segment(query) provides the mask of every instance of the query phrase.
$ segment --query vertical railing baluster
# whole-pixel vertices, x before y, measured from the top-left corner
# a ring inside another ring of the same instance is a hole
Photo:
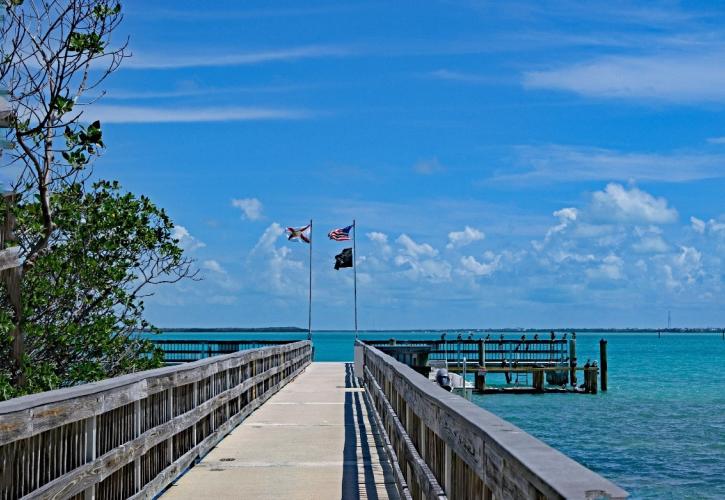
[[[89,463],[96,459],[97,421],[97,416],[93,416],[85,419],[85,462]],[[85,489],[84,494],[85,500],[95,500],[95,491],[96,487],[94,484]]]
[[[135,436],[140,436],[142,432],[141,423],[141,400],[134,401],[134,432]],[[140,491],[143,485],[141,483],[141,459],[140,456],[134,460],[134,479],[135,491]],[[149,412],[149,406],[153,411],[153,407],[151,397],[147,398],[146,411]]]
[[[174,413],[173,398],[173,388],[169,388],[166,392],[167,392],[168,408],[170,418],[173,418]],[[167,439],[168,457],[168,463],[169,465],[173,463],[173,434]]]

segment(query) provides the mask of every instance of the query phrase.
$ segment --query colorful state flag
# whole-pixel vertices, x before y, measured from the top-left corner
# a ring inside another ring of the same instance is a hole
[[[335,264],[334,266],[335,270],[339,270],[341,268],[348,268],[353,267],[353,252],[352,248],[345,248],[341,253],[335,256]]]
[[[351,225],[346,227],[332,230],[328,233],[328,237],[333,240],[338,241],[345,241],[350,240],[350,234],[349,236],[350,231],[353,226]]]
[[[309,244],[311,240],[311,225],[307,225],[307,226],[300,228],[287,227],[286,231],[288,234],[288,240],[298,239],[304,242]]]

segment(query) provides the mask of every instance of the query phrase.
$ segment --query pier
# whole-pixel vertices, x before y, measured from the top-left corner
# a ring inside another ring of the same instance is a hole
[[[169,498],[359,498],[450,499],[625,499],[627,492],[502,419],[446,391],[376,347],[356,341],[354,364],[312,362],[312,345],[310,340],[250,349],[56,391],[28,396],[0,403],[0,499],[49,498],[100,499],[152,498],[160,494]]]
[[[579,364],[576,352],[576,334],[556,338],[552,331],[551,338],[507,338],[502,335],[498,338],[472,338],[464,338],[460,335],[453,339],[446,339],[444,334],[441,339],[413,340],[391,338],[387,340],[361,340],[364,344],[381,350],[426,377],[437,369],[445,368],[450,372],[472,375],[474,382],[473,390],[481,394],[566,393],[596,394],[599,388],[598,379],[601,378],[601,391],[608,390],[607,340],[600,340],[600,360]],[[490,375],[503,375],[506,384],[490,385]]]
[[[372,422],[363,391],[353,374],[352,363],[312,363],[295,381],[282,389],[238,427],[198,464],[167,491],[163,498],[174,500],[198,498],[264,498],[295,499],[376,498],[381,500],[399,498],[392,467],[385,457],[384,444],[376,426]]]

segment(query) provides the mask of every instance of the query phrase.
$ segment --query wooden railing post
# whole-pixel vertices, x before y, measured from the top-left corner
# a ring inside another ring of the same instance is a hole
[[[444,459],[444,482],[443,487],[448,499],[452,498],[452,453],[451,449],[447,443],[445,444]]]
[[[134,401],[134,420],[135,436],[137,437],[141,435],[141,424],[142,420],[141,409],[141,400]],[[142,482],[141,475],[141,457],[139,457],[134,460],[134,475],[135,491],[140,491],[143,485],[140,483]]]
[[[92,462],[96,457],[96,439],[97,435],[96,428],[96,415],[85,419],[85,428],[86,432],[85,437],[85,453],[86,463]],[[84,494],[85,500],[95,500],[95,484],[94,484],[84,490]]]
[[[168,404],[168,408],[170,419],[173,419],[174,412],[173,399],[173,388],[169,388],[167,391]],[[173,435],[167,439],[168,456],[169,464],[174,463],[173,452]]]
[[[192,401],[194,409],[198,406],[198,396],[197,392],[198,388],[198,382],[192,382]],[[194,446],[198,445],[197,432],[197,426],[195,422],[192,426],[192,441]]]

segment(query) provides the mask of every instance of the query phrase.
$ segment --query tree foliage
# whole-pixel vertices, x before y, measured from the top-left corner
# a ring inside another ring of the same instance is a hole
[[[16,176],[9,189],[16,193],[0,213],[14,215],[17,221],[14,231],[3,229],[0,247],[20,246],[22,266],[0,272],[0,398],[112,376],[155,365],[159,360],[146,343],[131,334],[135,329],[148,327],[143,318],[143,298],[160,284],[195,276],[171,233],[173,226],[167,215],[145,197],[122,192],[117,184],[103,181],[89,186],[94,159],[105,149],[101,123],[85,115],[93,109],[86,107],[104,95],[99,86],[127,56],[127,40],[117,44],[113,36],[123,17],[120,3],[106,0],[0,0],[6,20],[0,29],[0,84],[7,89],[13,112],[7,138],[17,146],[6,155],[5,167]]]
[[[81,383],[157,366],[161,359],[150,344],[135,333],[150,326],[143,318],[144,299],[157,285],[177,281],[189,275],[189,262],[173,237],[173,224],[165,212],[157,207],[146,197],[122,192],[117,183],[103,181],[94,184],[86,193],[78,182],[53,194],[50,199],[56,226],[49,248],[25,274],[22,288],[24,327],[28,386],[21,392],[32,392]],[[8,302],[0,302],[0,334],[5,341],[0,346],[0,398],[18,394],[9,384],[12,367],[8,362],[9,332],[12,313]],[[30,200],[14,206],[21,246],[28,246],[44,228],[37,221],[41,210],[39,202]]]

